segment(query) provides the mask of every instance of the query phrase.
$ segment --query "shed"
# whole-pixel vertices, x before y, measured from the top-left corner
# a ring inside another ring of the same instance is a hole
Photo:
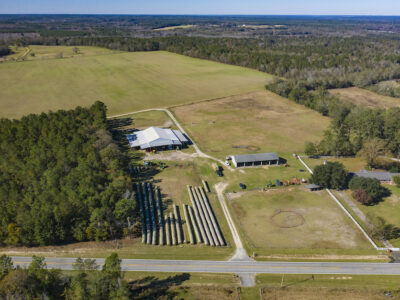
[[[260,153],[256,154],[252,154],[238,155],[232,156],[232,161],[236,168],[237,167],[248,167],[252,166],[273,165],[278,165],[279,163],[279,156],[275,153]]]
[[[310,190],[310,191],[314,191],[321,190],[322,188],[321,186],[314,184],[310,184],[306,185],[306,188]]]

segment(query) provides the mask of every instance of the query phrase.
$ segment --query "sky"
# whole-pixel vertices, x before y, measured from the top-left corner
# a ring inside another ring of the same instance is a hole
[[[285,15],[394,15],[400,16],[400,0],[287,0],[176,0],[70,0],[66,1],[56,0],[0,0],[0,14],[117,14],[228,14]]]

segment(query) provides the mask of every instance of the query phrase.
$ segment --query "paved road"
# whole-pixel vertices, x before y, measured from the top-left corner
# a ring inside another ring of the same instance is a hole
[[[195,272],[222,273],[253,274],[263,273],[278,274],[340,274],[355,275],[359,274],[372,275],[400,275],[400,264],[380,263],[347,263],[325,262],[271,262],[249,261],[212,261],[150,260],[123,259],[121,266],[124,271],[141,271],[164,272],[186,272],[190,273]],[[70,270],[76,258],[46,258],[47,268],[56,268],[66,270]],[[21,266],[26,266],[31,262],[31,257],[13,257],[14,264]],[[104,259],[95,259],[100,266],[104,263]]]

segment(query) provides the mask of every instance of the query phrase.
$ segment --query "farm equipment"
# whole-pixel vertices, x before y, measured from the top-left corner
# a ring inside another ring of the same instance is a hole
[[[270,180],[266,185],[267,188],[271,188],[275,186]]]
[[[300,183],[298,179],[296,178],[292,178],[292,183],[295,185],[299,185]]]
[[[223,168],[217,164],[216,163],[212,163],[212,167],[216,173],[218,177],[223,177]]]

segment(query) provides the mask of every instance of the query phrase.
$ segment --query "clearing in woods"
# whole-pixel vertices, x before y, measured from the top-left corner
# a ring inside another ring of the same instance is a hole
[[[356,105],[361,105],[366,106],[372,108],[379,108],[400,107],[400,98],[397,98],[380,95],[369,90],[363,89],[356,87],[350,87],[352,88],[333,89],[329,90],[330,93],[339,97],[340,100],[352,103]]]
[[[163,107],[212,99],[264,89],[264,85],[274,77],[268,74],[245,68],[217,63],[205,60],[191,58],[162,51],[155,52],[122,52],[99,55],[78,55],[68,58],[39,59],[30,61],[4,63],[0,65],[0,117],[18,118],[29,113],[38,113],[50,110],[67,109],[73,108],[78,105],[87,106],[98,100],[102,101],[108,106],[108,115],[113,115],[150,108]],[[60,52],[67,52],[66,48],[48,47],[41,51],[43,56],[56,54]]]
[[[260,254],[269,249],[371,249],[370,245],[351,221],[340,209],[337,205],[329,196],[326,191],[310,192],[303,187],[296,187],[278,188],[273,190],[245,192],[237,197],[233,194],[228,193],[233,212],[248,248],[253,252]]]

